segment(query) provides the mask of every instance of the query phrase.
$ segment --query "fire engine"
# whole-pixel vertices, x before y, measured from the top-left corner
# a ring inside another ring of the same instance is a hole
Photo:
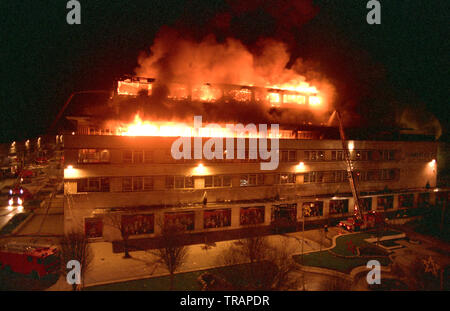
[[[347,175],[355,204],[354,211],[354,215],[346,220],[341,222],[337,225],[349,231],[356,231],[374,228],[383,224],[384,220],[381,214],[374,211],[370,211],[366,214],[363,215],[362,210],[362,203],[360,199],[353,164],[351,160],[350,148],[352,148],[350,142],[347,142],[345,134],[341,115],[340,115],[339,111],[335,110],[329,119],[328,123],[330,126],[335,116],[338,119],[340,136],[344,152],[344,158],[347,168]]]
[[[50,274],[57,273],[59,268],[59,257],[57,248],[49,246],[35,246],[12,244],[8,244],[0,245],[0,270],[7,272],[12,272],[29,275],[36,280]]]

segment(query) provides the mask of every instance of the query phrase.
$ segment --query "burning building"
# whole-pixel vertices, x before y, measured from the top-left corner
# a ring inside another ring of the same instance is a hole
[[[107,118],[96,115],[76,115],[68,116],[74,127],[64,134],[64,156],[65,230],[69,232],[75,230],[82,231],[92,240],[121,241],[121,233],[109,220],[111,215],[118,215],[131,240],[157,237],[161,229],[158,224],[173,222],[183,225],[187,234],[240,230],[250,226],[265,228],[281,224],[295,231],[298,223],[317,224],[333,223],[354,213],[355,204],[348,181],[344,150],[336,128],[303,122],[296,124],[280,123],[279,131],[264,134],[272,147],[274,138],[280,143],[276,151],[279,162],[275,170],[261,170],[260,163],[266,161],[255,151],[253,142],[261,138],[261,132],[247,128],[239,134],[224,127],[203,127],[201,131],[192,127],[186,117],[163,120],[164,111],[152,121],[152,100],[161,103],[158,80],[128,77],[117,82],[116,94],[108,107],[112,112]],[[433,141],[406,141],[400,136],[374,140],[361,139],[350,134],[348,148],[363,204],[363,213],[375,210],[391,214],[436,203],[448,197],[448,193],[436,189],[436,163],[437,143]],[[223,107],[238,107],[248,105],[262,106],[276,116],[281,111],[311,110],[322,104],[319,93],[313,88],[298,90],[230,84],[205,83],[201,84],[173,84],[165,87],[164,101],[170,108],[187,106],[194,109],[191,116],[204,112],[219,101]],[[185,137],[194,147],[196,138],[204,148],[207,139],[214,138],[225,146],[227,138],[244,157],[228,157],[229,150],[221,150],[223,156],[208,158],[201,155],[175,159],[173,155],[173,144],[179,137]],[[130,120],[120,120],[109,116],[120,116],[130,101],[142,99]],[[226,120],[205,118],[206,122]]]

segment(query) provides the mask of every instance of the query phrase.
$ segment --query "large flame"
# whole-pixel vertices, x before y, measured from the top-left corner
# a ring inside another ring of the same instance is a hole
[[[294,138],[292,131],[286,130],[279,130],[277,136],[271,133],[269,128],[267,134],[256,132],[242,132],[236,133],[234,129],[227,128],[225,124],[206,125],[199,128],[187,125],[181,122],[148,121],[143,121],[139,114],[136,114],[132,123],[119,126],[117,129],[119,135],[126,136],[143,136],[166,137],[200,137],[233,138],[259,138],[265,136],[269,138]]]
[[[135,70],[138,76],[154,78],[169,89],[169,98],[178,99],[187,99],[190,95],[193,100],[212,102],[225,95],[239,101],[248,101],[252,100],[269,102],[271,106],[279,106],[286,104],[310,105],[315,108],[322,106],[327,102],[332,93],[329,84],[316,72],[306,66],[301,59],[297,59],[288,69],[290,58],[286,45],[280,42],[267,39],[259,42],[257,51],[251,51],[238,40],[229,38],[222,42],[218,42],[213,36],[209,36],[198,42],[191,41],[177,33],[169,31],[159,33],[151,49],[150,55],[142,56],[139,60],[139,67]],[[225,94],[213,86],[225,84],[264,88],[268,91],[253,98],[247,89],[229,91]],[[186,87],[188,83],[191,87],[191,95]],[[306,74],[310,75],[315,79],[307,79]]]

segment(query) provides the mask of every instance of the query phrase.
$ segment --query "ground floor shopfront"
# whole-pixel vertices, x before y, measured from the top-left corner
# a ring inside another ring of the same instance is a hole
[[[166,224],[176,224],[182,227],[188,235],[203,233],[214,233],[213,236],[220,236],[221,232],[245,229],[251,227],[256,227],[278,229],[283,228],[291,231],[300,230],[304,222],[306,227],[313,225],[334,225],[338,220],[354,215],[354,201],[352,197],[338,196],[322,197],[305,197],[287,201],[267,201],[243,203],[199,204],[191,206],[175,207],[161,207],[141,206],[134,208],[107,208],[91,207],[85,204],[83,208],[77,208],[81,203],[74,204],[74,198],[66,198],[65,207],[65,232],[77,230],[82,231],[90,240],[118,241],[122,239],[121,231],[129,235],[131,240],[154,238],[160,235],[162,227]],[[398,191],[394,193],[387,193],[361,196],[362,212],[375,211],[385,213],[385,217],[405,216],[406,212],[435,206],[440,208],[449,201],[449,189],[427,189],[419,191]]]

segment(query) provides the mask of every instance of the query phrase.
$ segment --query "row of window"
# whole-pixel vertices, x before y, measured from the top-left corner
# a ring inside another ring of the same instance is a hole
[[[351,160],[362,161],[370,161],[368,160],[377,161],[390,161],[395,160],[395,150],[354,150],[350,152],[350,156]],[[304,161],[323,161],[328,160],[325,150],[319,150],[315,151],[304,151]],[[332,150],[331,153],[331,161],[341,161],[345,160],[345,155],[343,150]]]
[[[304,183],[333,183],[346,182],[347,178],[347,171],[326,171],[302,173],[304,179]],[[152,191],[154,188],[154,180],[155,176],[131,176],[129,177],[121,177],[122,181],[122,192]],[[110,192],[110,177],[97,177],[95,178],[88,178],[77,180],[77,192]],[[384,169],[382,170],[373,170],[356,172],[357,179],[360,181],[384,181],[395,180],[398,176],[399,169]],[[195,188],[194,176],[165,176],[165,189],[191,189]],[[232,175],[212,175],[204,177],[204,188],[232,187]],[[240,174],[239,187],[256,186],[260,186],[268,184],[266,180],[267,174]],[[296,184],[297,173],[280,173],[275,175],[274,184]]]
[[[334,183],[345,182],[347,179],[347,171],[341,170],[343,171],[326,171],[312,172],[304,173],[304,183]],[[355,171],[356,179],[359,181],[390,181],[398,179],[399,173],[399,169],[379,169],[377,170]]]
[[[390,161],[395,159],[395,150],[356,150],[350,153],[352,160],[360,160],[365,161],[372,160],[376,161],[377,160]],[[92,163],[110,163],[110,151],[106,149],[80,149],[78,155],[78,162],[83,164]],[[154,160],[153,151],[149,150],[122,150],[122,162],[128,164],[134,164],[153,163]],[[322,150],[315,151],[303,151],[303,161],[322,161],[329,160],[326,156],[326,151]],[[280,162],[298,162],[297,150],[282,150],[280,154]],[[226,151],[224,154],[223,159],[215,159],[210,161],[216,162],[219,161],[244,162],[257,162],[261,159],[250,159],[248,150],[245,149],[245,159],[240,159],[226,160]],[[331,153],[331,161],[343,161],[345,157],[343,150],[333,150]],[[183,162],[193,162],[197,160],[193,159],[183,159]],[[172,159],[170,152],[167,152],[166,156],[168,160]],[[254,154],[259,154],[256,150]],[[234,158],[238,158],[236,154]]]
[[[154,214],[136,214],[132,215],[122,215],[121,220],[123,229],[130,235],[150,234],[154,232]],[[230,227],[231,223],[232,213],[231,208],[220,208],[222,209],[205,210],[203,217],[203,229]],[[241,207],[239,211],[239,221],[240,225],[248,225],[263,224],[265,220],[265,206],[253,206],[251,207]],[[168,212],[164,214],[164,224],[175,224],[182,227],[186,230],[194,230],[195,218],[195,212]],[[271,221],[274,222],[280,219],[286,219],[294,223],[297,221],[297,203],[272,205]],[[99,217],[85,219],[85,232],[87,237],[92,238],[103,237],[103,220]],[[306,218],[323,216],[324,205],[324,201],[315,201],[311,202],[303,202],[301,212]],[[345,214],[349,212],[349,199],[341,199],[339,200],[330,200],[329,205],[329,215],[335,215]],[[393,209],[394,196],[390,195],[377,197],[377,210],[388,210]],[[401,194],[398,196],[399,204],[399,208],[409,208],[414,207],[414,194]],[[430,201],[430,193],[419,193],[418,200],[418,207],[427,207]],[[362,211],[365,212],[372,210],[372,197],[361,198],[362,207]],[[450,192],[444,192],[439,194],[439,199],[446,203],[450,200]]]

